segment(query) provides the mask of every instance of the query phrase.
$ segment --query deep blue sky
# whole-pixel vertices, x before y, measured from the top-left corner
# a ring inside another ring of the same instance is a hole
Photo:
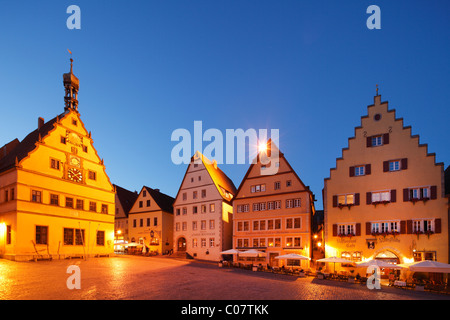
[[[73,52],[74,72],[80,80],[79,111],[87,129],[92,131],[95,147],[104,161],[111,181],[131,190],[139,190],[145,184],[175,197],[187,165],[173,165],[170,157],[172,148],[177,144],[169,139],[176,128],[185,128],[192,132],[195,119],[203,121],[203,129],[216,128],[225,133],[226,129],[279,129],[281,150],[305,184],[310,186],[317,198],[316,209],[322,209],[322,184],[360,122],[375,94],[375,85],[379,84],[382,97],[412,129],[412,134],[420,134],[420,143],[428,143],[428,151],[436,153],[438,162],[449,164],[448,121],[450,117],[450,1],[294,1],[218,0],[198,1],[2,1],[0,7],[0,146],[17,137],[21,140],[36,127],[39,115],[49,120],[64,110],[62,74],[69,71],[69,49]],[[76,3],[81,9],[81,30],[68,30],[66,7]],[[381,7],[381,30],[368,30],[366,8],[372,4]],[[248,164],[220,166],[238,187],[248,168]]]

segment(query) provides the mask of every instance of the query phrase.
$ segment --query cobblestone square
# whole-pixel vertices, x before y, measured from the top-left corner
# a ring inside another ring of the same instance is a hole
[[[379,290],[369,290],[365,285],[327,280],[319,280],[312,277],[300,278],[293,276],[251,271],[231,268],[219,268],[216,264],[162,257],[115,256],[107,258],[90,258],[86,260],[62,260],[31,262],[15,262],[7,260],[0,260],[0,299],[5,300],[433,300],[450,299],[449,295],[427,292],[421,292],[384,286]],[[66,269],[71,265],[79,266],[81,273],[81,289],[68,289],[66,282],[71,275]]]

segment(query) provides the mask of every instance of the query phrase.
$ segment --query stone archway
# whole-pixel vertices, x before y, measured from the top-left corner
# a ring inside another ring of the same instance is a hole
[[[178,237],[177,244],[177,252],[185,252],[186,250],[186,239],[184,237],[180,237],[179,239]]]

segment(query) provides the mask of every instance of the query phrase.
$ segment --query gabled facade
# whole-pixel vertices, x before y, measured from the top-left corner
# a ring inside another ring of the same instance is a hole
[[[162,254],[168,253],[172,249],[173,227],[173,206],[174,198],[160,192],[160,189],[154,189],[144,186],[141,190],[129,212],[128,217],[128,236],[130,241],[146,247],[142,251]]]
[[[71,71],[63,76],[66,91],[64,112],[46,123],[42,118],[38,118],[38,127],[21,141],[15,140],[3,147],[0,162],[0,256],[15,260],[23,260],[47,258],[64,258],[70,256],[84,256],[107,255],[113,252],[115,195],[114,189],[106,173],[104,163],[95,150],[91,133],[87,131],[80,117],[77,98],[79,81],[73,74],[71,65]]]
[[[449,258],[448,213],[444,187],[444,164],[435,162],[435,154],[428,153],[427,145],[419,143],[419,135],[412,135],[410,126],[405,127],[402,118],[396,118],[394,110],[388,110],[388,102],[381,102],[381,96],[376,95],[373,105],[368,106],[368,115],[361,117],[361,125],[355,128],[355,135],[348,140],[348,147],[343,149],[342,156],[336,160],[336,167],[331,169],[329,178],[325,179],[324,192],[325,232],[326,256],[336,256],[358,261],[369,259],[383,259],[395,263],[403,263],[424,260],[434,260],[447,263]]]
[[[127,242],[129,240],[128,231],[129,226],[128,223],[128,215],[131,208],[136,200],[138,196],[137,192],[133,192],[119,186],[114,185],[116,191],[115,202],[115,242],[118,244]],[[119,247],[115,248],[119,250]]]
[[[264,252],[263,261],[273,266],[278,264],[279,260],[275,256],[291,253],[296,253],[304,256],[311,257],[311,225],[314,212],[314,195],[302,181],[290,165],[283,153],[273,151],[278,147],[269,141],[267,151],[260,151],[256,162],[251,165],[240,185],[233,203],[234,214],[233,225],[233,248],[240,250],[255,249]],[[265,174],[267,169],[274,166],[278,169],[275,174]],[[263,164],[260,160],[264,153],[269,154],[268,161],[264,161],[267,165]]]
[[[199,152],[195,152],[187,169],[174,203],[174,252],[180,254],[188,254],[196,259],[218,261],[222,259],[220,252],[232,248],[232,218],[233,212],[232,201],[236,193],[236,189],[233,183],[218,167],[216,162],[208,159]]]

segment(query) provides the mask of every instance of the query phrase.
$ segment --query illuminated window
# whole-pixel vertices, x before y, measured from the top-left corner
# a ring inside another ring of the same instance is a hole
[[[40,191],[32,190],[32,195],[31,200],[32,202],[36,202],[41,203],[41,193]]]

